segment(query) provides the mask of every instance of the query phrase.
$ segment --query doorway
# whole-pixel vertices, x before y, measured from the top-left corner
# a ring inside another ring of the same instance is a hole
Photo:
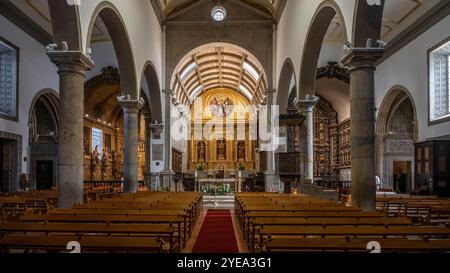
[[[37,190],[47,190],[52,188],[54,184],[53,169],[53,161],[49,160],[45,160],[47,161],[36,161],[36,186]]]
[[[411,162],[409,161],[394,161],[393,164],[393,187],[394,191],[400,193],[400,194],[404,194],[408,193],[411,190],[412,186],[411,184],[412,180],[412,175]]]
[[[12,157],[12,140],[0,139],[0,192],[10,192],[11,181]]]

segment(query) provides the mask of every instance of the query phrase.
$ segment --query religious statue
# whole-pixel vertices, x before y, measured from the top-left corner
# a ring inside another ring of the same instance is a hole
[[[97,145],[94,150],[92,154],[92,158],[93,162],[98,163],[99,161],[99,154],[98,147],[99,149],[98,145]]]
[[[245,155],[246,157],[245,152],[246,154],[245,147],[245,142],[243,141],[239,141],[238,146],[238,160],[245,160]]]
[[[217,159],[220,160],[225,160],[226,158],[226,144],[224,140],[218,140],[217,143]]]
[[[205,146],[205,142],[201,141],[198,144],[197,151],[198,149],[198,161],[204,162],[206,158],[205,154],[206,154]]]

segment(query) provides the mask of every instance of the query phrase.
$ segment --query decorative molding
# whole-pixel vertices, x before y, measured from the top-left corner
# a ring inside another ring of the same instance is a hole
[[[450,1],[446,0],[442,0],[435,6],[408,27],[398,35],[390,41],[383,55],[377,63],[377,66],[399,51],[417,38],[432,27],[441,21],[446,17],[450,15]]]
[[[322,78],[335,79],[342,81],[348,84],[350,84],[350,75],[348,69],[339,66],[337,62],[328,62],[328,64],[326,67],[322,67],[317,69],[316,79],[318,80]]]
[[[112,85],[120,85],[120,76],[119,69],[116,67],[108,66],[101,69],[102,74],[101,75],[103,79],[107,84]]]
[[[4,16],[7,19],[16,26],[18,27],[34,39],[44,46],[48,45],[48,44],[52,43],[53,39],[52,35],[43,28],[33,20],[29,17],[9,0],[2,0],[0,3],[0,15]]]

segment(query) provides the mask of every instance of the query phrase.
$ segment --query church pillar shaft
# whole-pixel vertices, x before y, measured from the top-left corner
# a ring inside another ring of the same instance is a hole
[[[306,167],[305,174],[305,181],[313,183],[314,181],[314,118],[313,114],[314,108],[318,101],[317,97],[312,98],[314,99],[308,100],[299,101],[300,111],[305,115],[306,121],[306,134],[305,143],[306,147],[305,154]]]
[[[54,51],[49,51],[48,55],[51,61],[57,65],[59,77],[59,113],[60,119],[58,137],[58,208],[70,208],[75,204],[83,203],[83,139],[84,93],[84,78],[87,70],[91,69],[94,65],[90,58],[80,52]]]
[[[271,137],[269,141],[270,141],[270,146],[267,150],[267,168],[265,171],[265,188],[266,192],[272,192],[276,190],[276,183],[274,167],[274,136],[275,138],[274,131],[272,121],[272,116],[273,96],[276,91],[272,89],[268,89],[266,94],[267,114],[267,127],[270,132]]]
[[[171,156],[172,151],[171,146],[171,112],[172,94],[171,90],[164,90],[165,102],[165,117],[164,136],[165,140],[164,143],[164,164],[165,168],[162,173],[163,179],[163,186],[165,189],[169,189],[173,188],[172,178],[174,174],[172,170],[172,161]]]
[[[376,209],[375,152],[375,112],[374,89],[374,74],[376,61],[381,57],[384,50],[377,48],[354,48],[347,53],[342,62],[349,67],[350,75],[351,124],[351,151],[352,159],[351,163],[352,171],[351,177],[352,197],[352,205],[360,207],[365,211],[375,211]]]
[[[143,100],[134,100],[126,99],[123,97],[119,97],[118,101],[124,112],[124,182],[124,193],[133,193],[137,192],[138,182],[138,163],[139,133],[139,118],[138,120],[139,110],[143,107],[144,103]]]

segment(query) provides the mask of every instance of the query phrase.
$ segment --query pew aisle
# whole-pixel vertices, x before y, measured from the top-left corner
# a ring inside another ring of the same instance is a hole
[[[195,253],[239,253],[239,251],[235,231],[233,225],[231,211],[229,210],[211,210],[213,209],[207,211],[206,215],[192,252]]]
[[[0,223],[0,249],[4,252],[26,251],[53,252],[66,252],[67,242],[76,241],[80,243],[83,252],[181,252],[190,236],[202,209],[202,193],[173,193],[151,192],[138,192],[140,193],[116,196],[84,204],[74,205],[72,209],[49,209],[44,213],[37,214],[29,212],[25,212],[16,219]]]
[[[363,212],[358,208],[346,207],[337,203],[303,195],[288,195],[245,193],[240,193],[236,195],[235,211],[248,248],[253,252],[369,252],[372,248],[373,242],[378,242],[381,246],[381,252],[450,252],[450,230],[449,225],[450,217],[444,217],[440,214],[440,222],[433,221],[433,215],[437,214],[440,210],[445,211],[450,207],[447,200],[411,198],[409,203],[405,196],[399,203],[407,205],[403,212],[394,216],[390,208],[381,206],[377,212]],[[428,217],[418,221],[414,214],[410,214],[419,207],[428,209]],[[378,199],[380,205],[387,200]],[[389,204],[394,204],[391,199]],[[396,205],[401,200],[396,200]]]

